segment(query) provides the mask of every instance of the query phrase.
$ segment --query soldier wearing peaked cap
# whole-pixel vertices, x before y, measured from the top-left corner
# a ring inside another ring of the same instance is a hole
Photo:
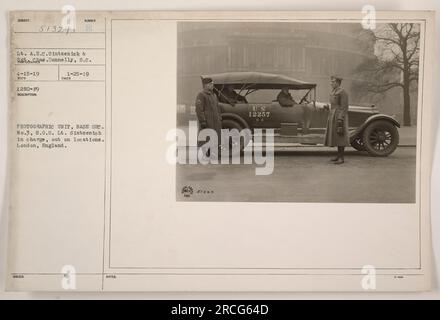
[[[341,86],[342,78],[338,76],[334,76],[330,77],[332,90],[330,94],[330,105],[324,144],[327,146],[337,147],[337,156],[331,159],[336,164],[340,164],[344,163],[344,154],[345,146],[349,145],[348,116],[348,94]]]
[[[218,99],[216,95],[213,90],[214,86],[213,80],[210,78],[202,78],[203,90],[197,94],[195,106],[197,116],[199,123],[201,129],[208,128],[215,130],[218,136],[219,140],[219,147],[222,149],[220,137],[221,139],[222,120],[221,111],[218,103]]]

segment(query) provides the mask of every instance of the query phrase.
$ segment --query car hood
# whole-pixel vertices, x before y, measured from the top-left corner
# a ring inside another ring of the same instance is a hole
[[[355,112],[366,113],[375,114],[379,113],[379,111],[377,107],[373,104],[358,104],[356,105],[349,105],[349,111],[351,112]],[[315,104],[318,109],[325,108],[323,107],[329,103],[326,102],[316,102],[316,104]]]

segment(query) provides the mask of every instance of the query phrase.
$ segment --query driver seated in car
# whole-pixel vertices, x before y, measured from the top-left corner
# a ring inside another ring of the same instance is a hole
[[[280,92],[277,96],[277,100],[282,107],[291,107],[295,105],[296,103],[295,101],[289,92],[289,88],[287,87],[283,87]]]
[[[226,103],[233,105],[234,105],[239,102],[246,103],[247,103],[247,101],[245,97],[235,92],[235,90],[230,86],[226,85],[220,93],[219,96],[219,102]]]

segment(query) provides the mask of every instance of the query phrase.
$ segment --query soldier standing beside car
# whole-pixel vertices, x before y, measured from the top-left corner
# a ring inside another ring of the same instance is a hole
[[[221,136],[222,122],[221,111],[219,106],[217,97],[213,91],[214,87],[213,80],[210,78],[203,78],[202,81],[203,86],[203,90],[198,93],[195,106],[196,108],[196,112],[200,127],[200,129],[208,128],[213,129],[217,134],[219,150],[222,148],[220,141],[221,141]],[[211,152],[210,156],[212,157],[213,153]]]
[[[345,146],[349,145],[348,116],[348,95],[345,90],[341,86],[342,78],[337,76],[331,76],[331,84],[332,90],[330,94],[330,107],[326,107],[330,109],[328,117],[324,144],[327,146],[337,147],[337,157],[330,159],[336,164],[340,164],[344,163],[344,154]]]

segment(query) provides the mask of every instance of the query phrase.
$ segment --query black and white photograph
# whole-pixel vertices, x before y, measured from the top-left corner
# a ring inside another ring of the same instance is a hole
[[[247,298],[257,297],[334,295],[384,297],[432,290],[438,296],[434,247],[438,226],[435,214],[435,164],[438,157],[436,90],[435,11],[388,9],[368,5],[332,12],[323,6],[301,10],[256,10],[133,11],[83,10],[68,5],[59,10],[19,10],[11,5],[4,26],[8,27],[5,68],[7,111],[7,179],[5,183],[5,246],[0,258],[5,263],[0,282],[11,295],[91,295],[144,294],[153,296],[205,294],[226,298],[236,294]],[[168,316],[189,315],[182,304],[169,309]],[[197,315],[215,314],[208,307]]]
[[[420,60],[421,24],[411,22],[378,22],[373,26],[364,25],[360,22],[328,22],[311,22],[291,21],[179,21],[177,27],[177,129],[183,138],[178,144],[178,161],[176,171],[176,200],[182,201],[285,202],[398,203],[414,203],[416,199],[418,132],[421,108],[418,90],[422,85],[419,80]]]

